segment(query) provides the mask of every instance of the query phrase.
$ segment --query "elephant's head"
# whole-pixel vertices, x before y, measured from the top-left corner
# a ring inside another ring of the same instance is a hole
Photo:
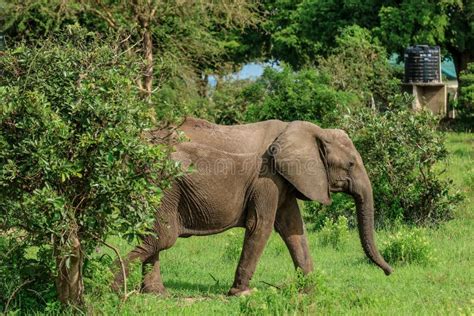
[[[274,160],[277,171],[297,189],[300,198],[319,201],[324,204],[331,204],[330,192],[346,192],[354,197],[356,204],[359,233],[362,245],[366,255],[388,275],[392,272],[391,267],[386,263],[377,250],[374,239],[374,208],[371,184],[361,158],[345,131],[333,129],[323,129],[311,123],[296,121],[288,124],[287,128],[281,133],[269,148],[270,153]]]

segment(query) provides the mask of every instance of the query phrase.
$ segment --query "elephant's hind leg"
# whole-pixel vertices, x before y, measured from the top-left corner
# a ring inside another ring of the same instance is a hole
[[[147,293],[152,293],[162,295],[166,295],[166,290],[163,284],[161,275],[160,266],[159,253],[163,250],[165,250],[173,246],[176,241],[178,234],[173,232],[173,233],[168,232],[166,236],[162,235],[160,239],[158,236],[156,253],[148,260],[143,263],[144,277],[142,287],[142,292]],[[147,265],[151,265],[151,269],[147,269]]]
[[[161,251],[168,249],[174,245],[179,235],[178,210],[179,197],[180,193],[179,188],[175,186],[173,189],[167,192],[163,199],[162,204],[156,218],[154,229],[157,235],[156,237],[149,236],[153,241],[153,253],[147,260],[143,261],[142,270],[144,276],[141,291],[145,293],[152,293],[160,295],[166,294],[166,290],[163,284],[161,276],[159,255]]]
[[[119,292],[123,290],[124,278],[128,278],[130,268],[130,264],[135,261],[139,261],[143,263],[149,259],[153,253],[150,249],[148,245],[144,244],[145,245],[140,245],[136,247],[126,255],[123,260],[123,265],[124,271],[122,271],[122,267],[120,261],[116,259],[115,266],[116,272],[114,278],[114,280],[112,284],[112,288],[115,292]]]

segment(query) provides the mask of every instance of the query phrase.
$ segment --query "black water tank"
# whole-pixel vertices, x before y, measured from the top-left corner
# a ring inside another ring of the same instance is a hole
[[[405,70],[405,83],[417,83],[440,82],[440,50],[439,46],[417,45],[406,48],[404,56]]]

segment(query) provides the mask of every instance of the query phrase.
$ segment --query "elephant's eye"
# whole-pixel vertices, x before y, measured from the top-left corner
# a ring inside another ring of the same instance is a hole
[[[350,170],[354,167],[355,163],[354,161],[350,161],[349,164],[349,170]]]

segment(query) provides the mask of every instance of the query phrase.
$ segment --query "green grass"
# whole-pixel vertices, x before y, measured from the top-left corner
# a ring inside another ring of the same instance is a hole
[[[474,311],[474,208],[474,134],[448,134],[448,147],[450,154],[446,173],[466,195],[466,199],[458,209],[455,219],[436,229],[426,229],[426,233],[434,252],[434,260],[428,265],[412,265],[394,266],[395,272],[387,278],[381,270],[368,263],[362,252],[356,232],[352,230],[348,239],[340,251],[321,245],[317,233],[309,233],[309,242],[317,273],[321,280],[319,291],[310,297],[312,301],[297,313],[306,314],[387,314],[391,315],[458,314],[472,315]],[[165,298],[142,294],[132,295],[121,307],[116,296],[110,294],[104,297],[93,295],[86,296],[90,313],[156,315],[177,314],[181,315],[240,314],[245,301],[254,299],[257,305],[261,303],[258,298],[269,296],[281,301],[288,298],[269,284],[282,287],[295,276],[291,259],[285,246],[277,235],[273,234],[260,261],[251,285],[258,290],[248,298],[230,298],[224,295],[231,286],[238,259],[243,230],[235,229],[219,235],[181,239],[170,249],[161,254],[162,275],[170,296]],[[119,240],[113,240],[125,255],[130,246]],[[388,232],[377,232],[378,246],[387,238]],[[266,306],[266,314],[274,313],[271,306]],[[138,283],[136,274],[129,282]],[[289,307],[296,302],[290,301]]]

